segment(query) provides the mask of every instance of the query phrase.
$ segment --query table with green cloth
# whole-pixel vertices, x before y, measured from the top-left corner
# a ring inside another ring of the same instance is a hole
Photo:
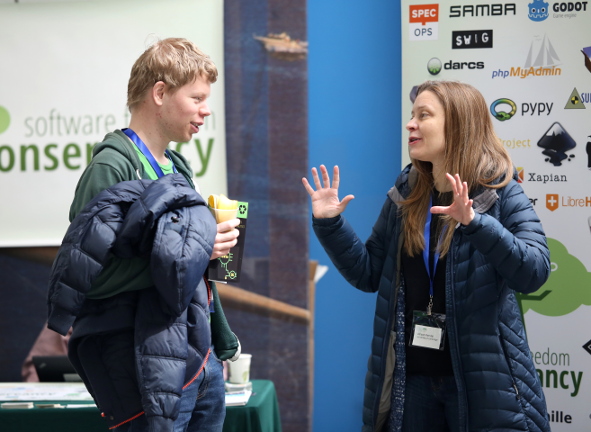
[[[5,432],[30,432],[34,431],[53,432],[108,432],[107,424],[90,398],[82,396],[82,386],[72,383],[0,383],[0,404],[8,401],[6,397],[16,393],[20,402],[28,402],[28,396],[35,407],[28,409],[24,408],[0,408],[0,431]],[[264,380],[252,380],[253,392],[246,406],[228,406],[223,432],[281,432],[280,416],[275,387],[272,381]],[[58,389],[59,397],[46,399],[41,399],[46,391],[49,395],[57,393],[54,389]],[[41,404],[59,404],[61,408],[40,407]],[[73,399],[68,399],[70,393]],[[14,403],[14,398],[9,401]]]

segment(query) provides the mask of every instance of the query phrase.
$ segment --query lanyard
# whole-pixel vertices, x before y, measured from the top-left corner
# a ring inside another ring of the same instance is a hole
[[[437,249],[434,251],[433,266],[432,270],[429,264],[430,247],[431,227],[432,215],[430,211],[432,204],[432,196],[430,199],[424,231],[424,235],[425,247],[423,251],[423,257],[425,265],[429,278],[430,287],[429,288],[429,297],[430,295],[429,303],[427,307],[427,314],[431,316],[432,305],[433,307],[434,283],[434,278],[437,265],[439,257],[439,253]]]
[[[128,136],[138,148],[146,158],[154,170],[158,178],[165,176],[161,168],[153,156],[150,151],[140,138],[131,128],[126,128],[121,131]],[[168,158],[173,165],[173,170],[176,174],[177,172],[176,168],[167,150],[165,152]]]

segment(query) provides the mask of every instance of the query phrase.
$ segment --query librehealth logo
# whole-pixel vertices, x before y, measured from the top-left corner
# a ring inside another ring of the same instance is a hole
[[[559,66],[561,61],[549,38],[545,34],[543,37],[537,36],[532,40],[525,62],[524,66],[511,67],[509,70],[501,69],[492,71],[492,78],[513,78],[515,77],[523,79],[530,77],[534,78],[542,76],[561,76],[562,70]]]
[[[413,41],[438,40],[438,28],[439,4],[425,4],[421,5],[409,5],[409,40]]]
[[[0,134],[5,132],[8,128],[10,125],[10,115],[7,109],[2,106],[0,106]]]
[[[534,0],[532,3],[528,4],[528,16],[531,20],[535,22],[539,22],[543,21],[547,19],[549,15],[549,9],[548,6],[550,5],[542,0]]]

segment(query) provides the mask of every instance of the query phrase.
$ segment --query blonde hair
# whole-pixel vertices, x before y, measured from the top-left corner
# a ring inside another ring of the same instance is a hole
[[[445,173],[459,174],[462,181],[467,182],[470,195],[479,187],[494,188],[504,187],[512,178],[513,166],[510,156],[495,133],[487,105],[481,93],[471,85],[453,81],[426,81],[418,87],[417,96],[424,91],[429,91],[436,95],[444,108],[444,135],[445,139],[444,162]],[[421,253],[425,245],[423,234],[431,194],[434,188],[434,182],[431,163],[410,158],[418,173],[417,181],[407,199],[401,203],[405,241],[404,249],[411,256]],[[438,249],[443,256],[449,251],[456,223],[451,217],[443,216],[442,225],[446,227]],[[492,183],[500,178],[500,182]]]
[[[128,84],[127,105],[131,109],[143,100],[147,91],[153,87],[158,81],[162,81],[173,91],[202,77],[213,84],[217,79],[218,71],[213,61],[190,41],[182,38],[167,38],[156,42],[148,48],[144,52],[136,61],[132,68]]]

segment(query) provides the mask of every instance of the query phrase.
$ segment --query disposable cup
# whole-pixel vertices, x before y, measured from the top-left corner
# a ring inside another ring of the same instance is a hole
[[[228,362],[229,373],[229,377],[228,382],[235,384],[247,384],[250,380],[250,367],[252,354],[241,353],[239,357],[236,361],[232,362]]]
[[[216,208],[209,207],[209,208],[217,223],[220,223],[226,221],[231,220],[236,218],[238,213],[238,209],[214,209]]]

